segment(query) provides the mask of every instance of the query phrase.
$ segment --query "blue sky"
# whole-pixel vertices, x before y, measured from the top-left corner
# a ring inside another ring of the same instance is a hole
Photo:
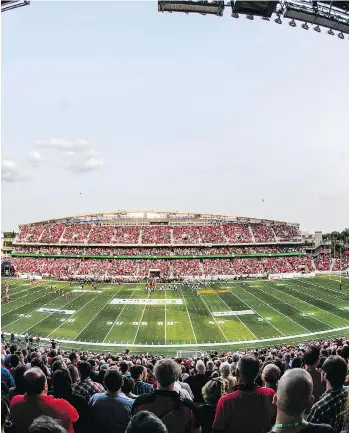
[[[120,209],[148,209],[221,213],[299,222],[304,230],[339,230],[348,225],[349,201],[348,163],[349,159],[349,143],[347,130],[349,90],[347,83],[349,72],[348,40],[297,28],[260,20],[232,19],[227,9],[224,17],[158,13],[156,2],[49,2],[33,1],[31,5],[2,15],[2,230],[13,230],[20,223],[92,212],[114,211]]]

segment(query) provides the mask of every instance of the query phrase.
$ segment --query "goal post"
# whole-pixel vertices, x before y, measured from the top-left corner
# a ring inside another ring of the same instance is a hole
[[[198,359],[199,358],[204,357],[204,352],[200,350],[177,350],[176,357],[178,358],[187,359],[194,358]]]

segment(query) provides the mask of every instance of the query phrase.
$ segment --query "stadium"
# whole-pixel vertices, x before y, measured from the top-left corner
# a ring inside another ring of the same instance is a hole
[[[8,302],[2,305],[2,325],[5,332],[38,337],[43,341],[57,340],[68,346],[105,349],[112,347],[131,347],[137,350],[149,349],[169,353],[231,347],[259,346],[326,337],[346,333],[349,328],[349,282],[343,277],[349,264],[348,257],[331,258],[330,251],[321,241],[316,246],[305,242],[300,230],[300,224],[225,215],[144,211],[117,211],[119,212],[68,217],[20,225],[18,234],[13,241],[11,255],[2,271],[5,276],[13,274],[8,280]]]

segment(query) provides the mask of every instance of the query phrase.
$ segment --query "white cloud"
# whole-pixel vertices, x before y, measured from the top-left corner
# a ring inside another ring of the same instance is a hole
[[[28,179],[28,174],[23,170],[19,167],[17,163],[11,160],[5,159],[3,159],[1,163],[1,177],[4,182],[14,182],[23,181],[27,179]]]
[[[36,165],[40,163],[42,161],[41,154],[37,151],[32,151],[27,155],[27,159],[32,165]]]
[[[65,163],[65,167],[70,170],[74,172],[83,172],[92,171],[100,169],[105,166],[105,162],[104,158],[95,151],[89,150],[91,151],[75,153],[77,152],[66,152],[64,155]]]
[[[43,147],[63,150],[66,149],[72,149],[78,151],[87,150],[90,146],[90,144],[84,139],[73,140],[71,141],[63,139],[50,139],[52,140],[44,141],[38,141],[37,144]]]

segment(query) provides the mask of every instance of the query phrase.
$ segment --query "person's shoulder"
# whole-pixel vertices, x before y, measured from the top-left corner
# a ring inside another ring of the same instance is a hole
[[[332,427],[328,424],[320,424],[308,423],[307,427],[302,431],[305,433],[334,433],[334,431]]]
[[[272,396],[277,393],[272,389],[270,388],[259,387],[258,389],[257,387],[257,392],[260,394],[267,396]]]
[[[13,397],[10,403],[11,407],[16,404],[20,403],[20,402],[24,401],[24,395],[17,395]]]
[[[142,394],[138,396],[137,397],[134,401],[134,404],[132,405],[136,406],[146,404],[153,402],[156,398],[156,394],[155,393],[151,393],[149,394]]]

